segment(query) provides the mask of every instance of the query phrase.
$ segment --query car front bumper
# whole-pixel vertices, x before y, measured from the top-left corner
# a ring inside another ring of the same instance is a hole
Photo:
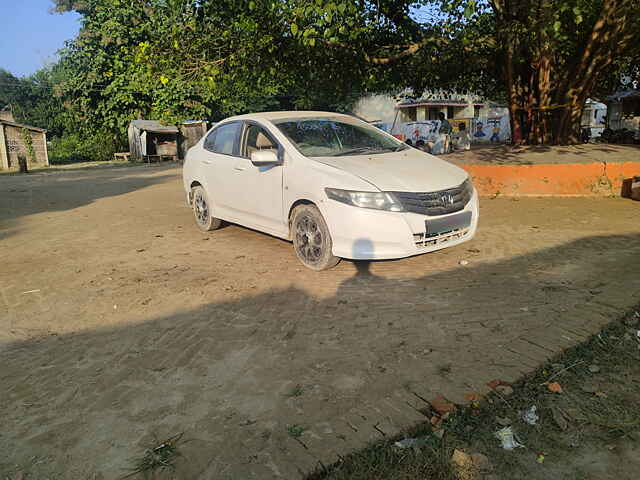
[[[332,251],[335,256],[359,260],[376,260],[402,258],[430,252],[459,244],[472,239],[475,234],[478,223],[478,194],[474,188],[473,196],[462,211],[471,212],[471,222],[468,227],[437,236],[429,236],[426,231],[426,221],[456,215],[461,212],[434,217],[405,212],[401,213],[359,208],[347,205],[331,200],[323,201],[320,207],[329,228],[333,243]]]

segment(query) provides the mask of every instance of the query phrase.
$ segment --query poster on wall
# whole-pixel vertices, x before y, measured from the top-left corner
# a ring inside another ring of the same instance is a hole
[[[415,146],[421,139],[423,142],[432,141],[436,139],[440,125],[440,120],[432,120],[430,121],[426,121],[402,123],[396,125],[392,133],[400,139]]]
[[[472,122],[472,143],[503,143],[510,142],[511,138],[510,125],[508,116],[498,116],[474,118]]]

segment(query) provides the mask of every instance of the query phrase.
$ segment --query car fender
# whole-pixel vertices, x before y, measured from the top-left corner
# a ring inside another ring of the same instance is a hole
[[[325,187],[352,190],[378,192],[376,187],[355,175],[332,166],[317,162],[312,159],[299,155],[294,158],[290,158],[285,161],[285,169],[283,183],[283,211],[285,218],[289,218],[293,208],[297,204],[310,202],[316,205],[325,219],[330,232],[333,236],[333,229],[326,206],[327,202],[334,201],[327,198]]]

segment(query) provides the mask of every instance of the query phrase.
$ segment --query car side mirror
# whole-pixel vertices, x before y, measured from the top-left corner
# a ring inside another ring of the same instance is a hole
[[[263,150],[261,151],[255,151],[251,153],[251,161],[253,165],[258,167],[279,165],[281,163],[278,157],[277,153],[272,150]]]

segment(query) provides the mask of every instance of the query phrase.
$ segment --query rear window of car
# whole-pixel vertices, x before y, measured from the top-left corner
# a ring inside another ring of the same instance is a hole
[[[204,146],[206,149],[215,153],[230,155],[237,155],[237,149],[238,137],[241,126],[241,122],[234,122],[219,126],[211,132],[205,141]]]

